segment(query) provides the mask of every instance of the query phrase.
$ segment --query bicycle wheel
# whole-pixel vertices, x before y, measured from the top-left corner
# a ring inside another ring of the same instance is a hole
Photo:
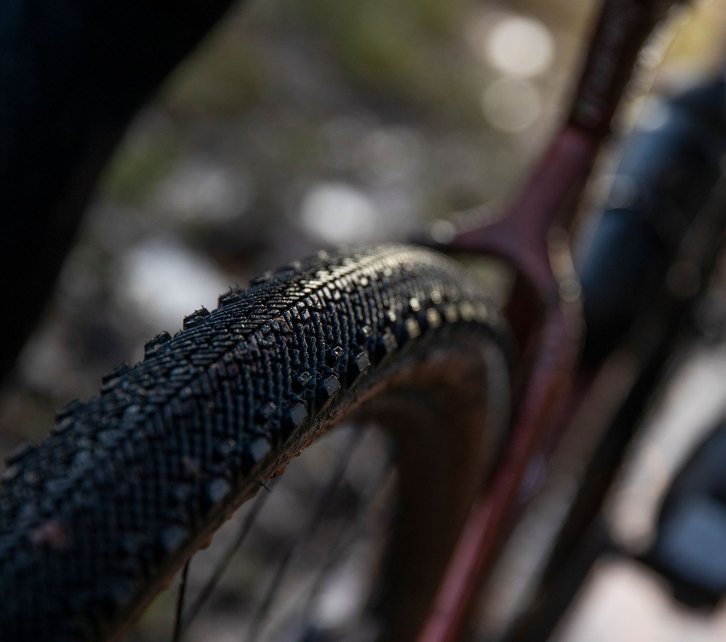
[[[255,279],[248,291],[221,295],[218,308],[211,313],[203,309],[185,318],[184,329],[173,337],[163,333],[147,343],[145,359],[131,368],[123,366],[105,378],[99,395],[86,403],[74,402],[61,412],[50,437],[37,447],[24,448],[9,459],[0,490],[0,637],[4,640],[72,640],[117,637],[168,580],[242,502],[345,414],[374,418],[396,441],[399,505],[387,556],[383,615],[388,639],[409,639],[428,606],[470,506],[503,443],[507,421],[509,384],[503,327],[487,298],[455,263],[427,250],[392,245],[343,253],[323,253]]]

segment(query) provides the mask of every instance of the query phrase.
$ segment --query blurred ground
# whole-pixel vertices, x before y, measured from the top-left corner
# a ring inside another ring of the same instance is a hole
[[[42,325],[22,355],[17,373],[1,395],[0,446],[5,452],[24,439],[45,435],[55,410],[72,398],[94,394],[101,375],[121,361],[138,360],[144,340],[162,329],[176,331],[183,315],[201,306],[214,307],[217,294],[258,272],[328,244],[403,238],[430,223],[445,235],[448,215],[476,205],[501,202],[515,186],[561,112],[565,89],[593,3],[562,0],[491,2],[424,0],[308,0],[256,0],[233,12],[166,84],[155,103],[141,113],[108,169],[78,244],[66,265],[57,294]],[[686,78],[718,55],[717,39],[726,24],[723,3],[704,3],[705,18],[680,36],[661,78]],[[625,640],[625,636],[598,637],[577,619],[563,640]],[[622,589],[636,601],[653,592],[628,579]],[[613,584],[609,570],[595,581],[596,591],[623,596],[621,589],[602,589]],[[677,639],[650,635],[636,639]],[[705,55],[707,62],[693,63],[695,57]],[[663,620],[657,606],[653,618]],[[650,488],[647,478],[638,487]]]
[[[720,387],[726,375],[726,345],[702,345],[692,351],[675,374],[661,404],[653,411],[647,427],[610,501],[609,519],[618,541],[636,551],[650,541],[660,499],[668,488],[668,484],[688,455],[714,424],[724,417],[726,403]],[[658,575],[634,563],[613,557],[602,560],[591,576],[556,639],[560,642],[594,642],[651,640],[661,642],[714,642],[726,639],[726,610],[722,607],[713,613],[692,610],[680,605],[670,597],[669,589]]]

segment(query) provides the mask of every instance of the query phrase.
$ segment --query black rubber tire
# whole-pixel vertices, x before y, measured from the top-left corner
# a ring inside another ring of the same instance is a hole
[[[427,527],[415,510],[410,524],[415,533],[429,527],[441,570],[470,504],[504,439],[509,389],[503,326],[488,299],[455,263],[428,250],[399,246],[386,246],[344,253],[323,253],[254,280],[249,290],[225,293],[212,313],[203,309],[184,319],[184,329],[173,337],[163,333],[147,343],[145,359],[131,368],[123,366],[104,378],[100,394],[86,403],[72,402],[59,415],[51,436],[38,446],[27,447],[9,458],[0,489],[0,640],[101,640],[118,634],[229,513],[326,428],[350,410],[376,415],[410,437],[401,459],[418,462],[402,493],[429,510]],[[407,415],[411,424],[438,424],[430,439],[400,423]],[[397,587],[416,586],[419,577],[402,578]],[[418,411],[410,413],[408,400],[418,395]],[[445,522],[450,532],[436,533],[437,522]],[[423,543],[419,554],[433,556]]]

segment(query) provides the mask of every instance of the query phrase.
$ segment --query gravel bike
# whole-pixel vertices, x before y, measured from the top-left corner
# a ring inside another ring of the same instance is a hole
[[[119,638],[158,591],[216,531],[240,504],[251,500],[251,517],[269,480],[282,474],[289,462],[348,415],[358,424],[376,423],[392,442],[390,453],[368,449],[375,470],[390,458],[396,477],[396,507],[387,511],[383,550],[364,558],[371,576],[351,635],[304,618],[295,639],[453,640],[462,636],[476,593],[538,484],[532,481],[565,432],[573,430],[608,372],[608,355],[634,334],[642,339],[630,380],[608,401],[607,424],[589,465],[614,470],[661,375],[684,320],[710,275],[720,239],[721,183],[719,166],[708,153],[697,161],[702,181],[694,185],[691,174],[671,173],[664,193],[677,204],[672,209],[631,207],[652,195],[641,191],[602,219],[577,277],[568,246],[580,196],[646,39],[675,3],[664,0],[605,0],[570,112],[521,192],[502,218],[465,229],[437,248],[391,245],[324,252],[255,278],[249,288],[220,295],[218,309],[193,312],[175,337],[163,332],[146,344],[144,361],[108,374],[97,397],[62,409],[49,439],[12,454],[3,476],[0,507],[0,555],[5,599],[0,615],[3,640]],[[166,20],[164,8],[128,6],[94,17],[135,32],[143,14],[145,39],[161,38],[158,59],[134,61],[150,68],[109,108],[117,77],[109,73],[107,85],[89,91],[85,112],[68,114],[69,128],[88,133],[78,149],[61,140],[61,152],[84,161],[59,168],[17,163],[33,170],[2,186],[11,205],[40,176],[60,185],[50,204],[38,193],[36,206],[47,218],[15,220],[2,259],[35,282],[51,281],[71,237],[87,188],[135,107],[226,6],[219,2],[199,7],[177,7],[181,29],[153,31]],[[610,478],[588,474],[544,574],[539,602],[595,520]],[[8,294],[28,315],[9,315],[2,364],[10,363],[43,299],[33,289]],[[501,295],[494,297],[448,254],[494,257],[507,267]],[[78,52],[84,77],[101,64],[127,76],[133,65],[104,48],[105,58],[93,60]],[[308,531],[314,531],[343,474],[335,468],[310,516]],[[179,639],[194,610],[179,600],[174,637]],[[30,55],[30,68],[48,73],[53,61]],[[358,494],[376,498],[389,481],[383,471],[380,482]],[[698,92],[672,107],[699,112]],[[254,614],[247,638],[258,639],[263,627]],[[267,592],[255,614],[269,615],[272,592]],[[27,117],[22,109],[6,107],[11,124]],[[28,19],[22,12],[6,9],[9,22]],[[32,160],[34,140],[20,146]],[[111,127],[92,129],[106,118]]]

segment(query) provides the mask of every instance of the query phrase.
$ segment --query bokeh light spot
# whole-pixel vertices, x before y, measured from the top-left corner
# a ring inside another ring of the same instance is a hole
[[[312,237],[328,243],[335,244],[371,240],[376,237],[380,215],[373,201],[364,192],[344,183],[331,182],[314,185],[304,196],[301,207],[301,221],[307,233]]]
[[[509,133],[517,133],[525,130],[535,123],[542,112],[542,102],[537,88],[530,82],[522,79],[502,78],[490,84],[485,90],[482,99],[482,106],[485,117],[492,127],[501,131]]]
[[[484,50],[487,62],[500,73],[511,76],[526,77],[533,77],[546,71],[551,65],[554,55],[554,41],[548,29],[540,22],[534,19],[515,16],[511,16],[501,20],[491,31],[486,41]]]

